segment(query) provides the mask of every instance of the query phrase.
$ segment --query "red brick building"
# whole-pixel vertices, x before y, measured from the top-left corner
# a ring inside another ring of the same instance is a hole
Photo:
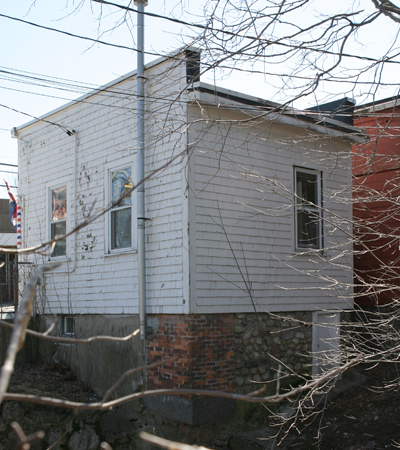
[[[400,101],[396,98],[390,98],[358,107],[355,112],[354,125],[366,130],[370,138],[369,142],[353,146],[353,188],[354,206],[353,211],[355,223],[354,237],[355,301],[359,306],[370,306],[389,303],[399,295],[400,285],[400,212],[399,208],[400,194]]]

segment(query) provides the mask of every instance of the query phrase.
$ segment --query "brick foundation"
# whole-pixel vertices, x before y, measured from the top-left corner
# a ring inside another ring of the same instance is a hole
[[[147,364],[177,356],[177,361],[147,371],[147,389],[182,388],[221,390],[234,393],[235,376],[233,314],[203,315],[152,315],[148,316],[148,322],[152,327],[154,333],[147,338]]]

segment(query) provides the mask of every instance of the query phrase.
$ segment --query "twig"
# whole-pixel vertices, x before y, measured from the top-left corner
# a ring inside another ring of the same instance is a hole
[[[368,359],[357,358],[347,363],[342,366],[325,373],[323,376],[313,381],[309,381],[303,385],[281,394],[262,397],[254,397],[252,392],[247,395],[243,395],[219,391],[192,389],[164,389],[140,392],[121,397],[117,399],[102,403],[103,402],[86,403],[76,402],[32,395],[8,393],[4,394],[4,400],[11,401],[17,401],[41,404],[57,407],[62,407],[74,410],[106,410],[137,399],[161,395],[172,395],[176,396],[183,395],[194,395],[224,398],[244,401],[252,403],[279,403],[303,392],[314,389],[333,378],[350,367]]]
[[[126,371],[118,380],[106,393],[103,398],[101,403],[103,403],[108,399],[111,394],[121,383],[126,377],[136,372],[141,371],[145,369],[151,369],[165,364],[176,360],[179,357],[175,357],[165,360],[161,360],[149,365],[142,366]]]
[[[2,402],[5,394],[8,388],[10,378],[14,370],[15,359],[18,352],[24,344],[27,326],[29,321],[32,309],[32,302],[35,291],[35,284],[36,280],[42,272],[51,270],[55,265],[51,267],[42,267],[36,270],[26,285],[19,308],[15,317],[15,324],[7,351],[6,358],[0,373],[0,405]]]
[[[18,450],[29,450],[30,448],[30,443],[31,443],[44,438],[45,435],[43,431],[39,431],[32,434],[28,436],[26,436],[20,425],[16,422],[12,422],[10,425],[14,430],[17,435],[19,442],[17,449]]]
[[[50,241],[31,247],[20,249],[13,249],[0,247],[0,252],[5,253],[13,253],[17,254],[34,253],[41,249],[49,247],[53,250],[56,242],[61,241],[72,235],[104,215],[117,205],[128,195],[129,195],[141,185],[158,173],[166,168],[174,162],[174,161],[188,152],[187,147],[184,150],[172,158],[163,165],[141,180],[128,191],[121,196],[114,202],[112,202],[95,214],[84,221],[69,232]]]
[[[156,445],[167,448],[169,450],[211,450],[203,446],[191,445],[185,444],[172,441],[152,435],[148,433],[144,432],[140,432],[139,435],[140,438],[148,442],[150,442]]]
[[[127,341],[138,334],[140,330],[136,329],[135,331],[128,335],[121,337],[116,337],[104,335],[102,336],[94,336],[87,338],[75,338],[52,336],[46,334],[34,331],[35,330],[26,329],[26,334],[34,336],[41,339],[53,341],[57,342],[70,343],[77,343],[84,344],[99,340],[103,340],[121,342]],[[2,320],[0,320],[0,326],[11,328],[15,328],[15,325]]]
[[[105,441],[101,443],[100,446],[103,450],[113,450],[111,446],[106,442]]]
[[[276,383],[276,395],[279,395],[280,388],[281,374],[281,370],[282,368],[281,363],[279,363],[277,376]]]
[[[54,448],[70,431],[70,429],[67,429],[67,432],[66,430],[64,434],[62,434],[53,444],[52,443],[50,447],[46,448],[46,450],[50,450]]]

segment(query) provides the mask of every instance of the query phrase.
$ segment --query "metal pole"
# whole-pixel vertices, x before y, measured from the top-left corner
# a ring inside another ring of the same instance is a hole
[[[144,155],[145,145],[144,116],[145,112],[144,107],[144,16],[144,7],[148,4],[147,0],[134,0],[138,10],[137,19],[137,183],[144,179]],[[137,227],[138,261],[139,295],[139,313],[140,337],[144,340],[146,336],[146,259],[145,236],[145,187],[143,182],[137,189]]]
[[[16,268],[12,266],[14,264],[10,262],[9,257],[10,256],[6,256],[6,260],[9,259],[5,263],[6,278],[6,282],[8,287],[8,301],[11,305],[12,301],[14,301],[14,307],[15,305],[15,294],[13,297],[12,293],[14,288],[14,272]]]
[[[14,311],[15,317],[19,307],[19,287],[18,260],[18,255],[15,255],[14,264]]]

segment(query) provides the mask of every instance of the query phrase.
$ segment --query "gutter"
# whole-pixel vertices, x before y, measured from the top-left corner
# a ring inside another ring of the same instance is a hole
[[[264,100],[197,81],[188,91],[199,94],[195,99],[201,103],[209,104],[217,108],[232,107],[228,102],[221,102],[220,98],[243,105],[248,105],[248,109],[238,108],[238,112],[244,112],[255,116],[255,120],[259,115],[261,120],[269,120],[299,127],[308,128],[311,130],[345,139],[349,139],[356,142],[365,142],[368,138],[364,131],[357,127],[349,125],[334,119],[323,117],[318,114],[308,114],[304,111],[282,106],[276,103]]]

